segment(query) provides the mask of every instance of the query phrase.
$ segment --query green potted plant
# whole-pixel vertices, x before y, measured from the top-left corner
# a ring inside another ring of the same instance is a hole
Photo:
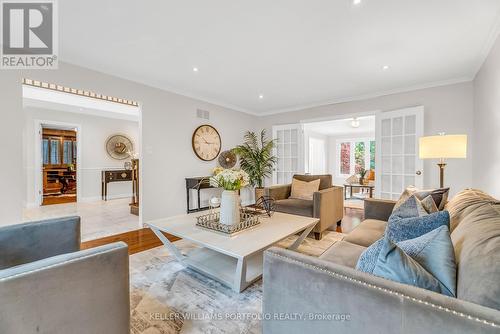
[[[234,148],[233,152],[239,156],[241,168],[249,175],[250,184],[255,187],[255,200],[264,195],[264,179],[272,175],[273,168],[277,160],[277,159],[273,154],[273,149],[275,144],[275,140],[269,140],[266,136],[266,132],[264,128],[258,136],[255,132],[247,131],[244,136],[244,143]]]

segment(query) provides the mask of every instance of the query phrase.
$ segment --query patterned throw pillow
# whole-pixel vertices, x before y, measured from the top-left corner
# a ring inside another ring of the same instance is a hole
[[[387,225],[385,233],[393,242],[398,242],[418,237],[431,231],[441,226],[447,226],[449,229],[449,223],[450,219],[448,211],[440,211],[421,217],[414,217],[404,218],[397,216],[391,216]]]
[[[406,188],[394,206],[393,211],[395,210],[410,197],[414,194],[419,200],[423,200],[429,196],[431,196],[434,201],[436,206],[437,206],[438,210],[443,210],[448,199],[449,192],[449,188],[445,188],[425,190],[420,190],[417,188],[412,186],[407,188]]]
[[[298,199],[309,200],[313,200],[314,192],[318,192],[320,183],[321,180],[319,179],[308,182],[295,179],[292,179],[291,194],[289,198]]]
[[[365,250],[360,257],[357,264],[356,269],[365,272],[396,281],[425,288],[451,296],[455,296],[456,292],[456,265],[453,246],[447,226],[442,226],[419,237],[407,240],[397,243],[392,242],[388,236],[381,238]],[[397,247],[401,254],[396,255],[397,261],[392,257],[388,263],[388,254]],[[404,278],[412,277],[415,271],[425,278],[423,283],[418,283],[422,277],[408,281]],[[433,281],[433,284],[424,283],[426,281]],[[404,258],[410,257],[413,261]],[[423,271],[417,268],[421,267]],[[429,278],[427,274],[431,275]]]

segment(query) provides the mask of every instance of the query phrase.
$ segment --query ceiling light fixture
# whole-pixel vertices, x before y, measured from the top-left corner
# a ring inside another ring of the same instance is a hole
[[[261,99],[265,98],[264,97],[261,93],[258,98]]]
[[[355,128],[359,128],[360,124],[360,122],[357,117],[354,117],[351,122],[351,127]]]
[[[197,72],[200,70],[196,67],[193,67],[193,72]]]
[[[385,65],[381,68],[385,71],[387,70],[391,67],[389,65]]]
[[[356,5],[362,4],[361,3],[361,1],[363,0],[353,0],[353,4]]]

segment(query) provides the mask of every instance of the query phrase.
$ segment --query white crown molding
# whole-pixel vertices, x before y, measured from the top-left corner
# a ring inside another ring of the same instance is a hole
[[[484,43],[483,47],[480,52],[471,77],[475,78],[485,62],[493,47],[495,42],[500,35],[500,9],[493,25]]]
[[[254,116],[259,116],[259,113],[254,112],[242,107],[234,105],[221,101],[214,99],[209,98],[189,92],[174,88],[174,87],[159,84],[155,86],[142,80],[132,79],[128,78],[105,71],[90,68],[77,64],[65,61],[60,61],[66,64],[76,66],[93,71],[117,78],[129,81],[133,83],[138,83],[144,86],[174,94],[192,99],[197,100],[204,103],[212,104],[216,106],[222,107]],[[144,101],[138,101],[140,105]]]
[[[318,107],[342,103],[366,100],[385,96],[414,91],[456,84],[473,81],[473,77],[469,76],[452,79],[428,83],[390,90],[367,94],[349,97],[323,101],[311,104],[302,105],[288,108],[274,110],[258,114],[259,117],[268,116],[283,113],[298,111]]]
[[[192,93],[165,86],[154,86],[143,81],[139,80],[134,80],[106,72],[81,66],[81,65],[65,62],[65,63],[84,68],[93,71],[101,73],[117,78],[140,84],[149,87],[200,101],[201,102],[212,104],[216,106],[227,108],[237,112],[240,112],[254,116],[261,117],[290,112],[329,105],[349,102],[360,101],[384,96],[424,89],[456,84],[465,82],[469,82],[474,79],[474,75],[439,81],[390,90],[361,95],[354,96],[321,101],[309,104],[305,104],[292,107],[261,112],[251,111],[247,109],[227,103],[197,95]],[[139,101],[140,105],[143,102]]]

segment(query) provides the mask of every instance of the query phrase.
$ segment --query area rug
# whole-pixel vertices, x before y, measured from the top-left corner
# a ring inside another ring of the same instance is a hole
[[[131,306],[131,333],[136,334],[208,333],[253,334],[261,333],[262,279],[256,282],[241,293],[236,293],[223,285],[192,270],[186,268],[171,256],[165,247],[159,247],[139,253],[130,256]],[[327,249],[336,242],[343,239],[344,234],[330,231],[325,233],[321,241],[308,238],[299,246],[299,252],[315,256],[319,256]],[[176,246],[183,252],[187,252],[195,246],[187,241],[181,240],[176,242]],[[292,244],[297,237],[293,236],[279,243],[279,247],[285,247]]]

